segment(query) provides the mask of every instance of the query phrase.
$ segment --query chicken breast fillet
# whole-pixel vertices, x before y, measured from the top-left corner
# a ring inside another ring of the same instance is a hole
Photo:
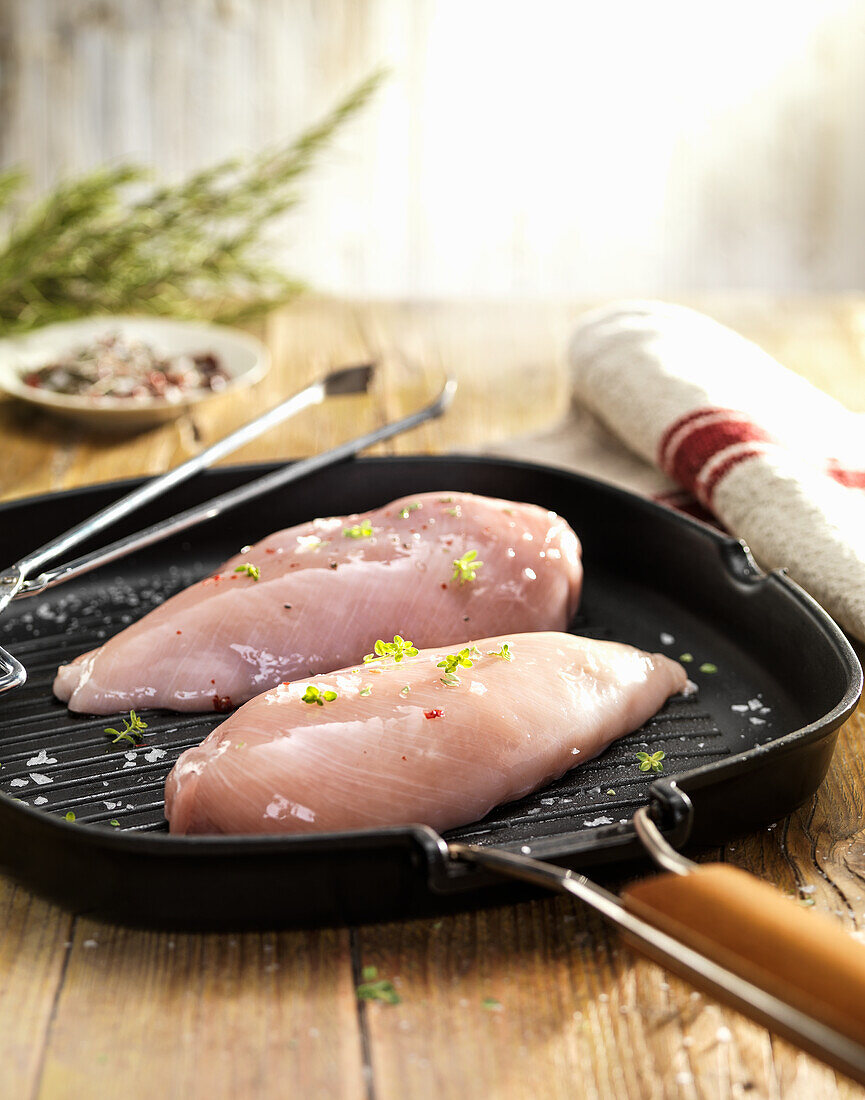
[[[241,707],[198,746],[182,754],[166,781],[166,813],[172,833],[219,834],[314,833],[422,822],[440,830],[479,820],[497,805],[524,796],[601,752],[614,740],[640,727],[671,695],[684,690],[687,680],[683,667],[661,655],[645,653],[627,645],[547,632],[486,638],[463,648],[463,662],[454,659],[458,651],[436,648],[396,661],[389,657],[327,675],[283,684]]]
[[[455,492],[436,492],[407,497],[371,512],[318,520],[274,533],[226,562],[217,573],[185,589],[101,646],[59,669],[53,692],[74,711],[101,715],[139,707],[162,707],[180,711],[228,710],[287,679],[328,671],[360,660],[376,639],[400,634],[425,647],[448,644],[468,637],[511,631],[565,629],[577,607],[582,579],[579,540],[566,522],[554,513],[532,505]]]

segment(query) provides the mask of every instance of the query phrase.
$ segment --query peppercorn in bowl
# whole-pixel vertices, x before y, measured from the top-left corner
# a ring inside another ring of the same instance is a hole
[[[103,316],[53,325],[23,335],[0,341],[0,387],[11,395],[93,429],[117,432],[140,430],[173,419],[195,405],[222,397],[259,381],[270,367],[268,350],[252,335],[224,326],[162,318]]]

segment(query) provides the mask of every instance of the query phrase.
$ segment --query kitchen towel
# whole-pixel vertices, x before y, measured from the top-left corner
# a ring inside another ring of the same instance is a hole
[[[706,316],[685,307],[650,301],[625,301],[585,314],[578,322],[568,349],[575,407],[573,416],[553,433],[530,443],[534,459],[555,461],[716,519],[729,531],[745,541],[764,570],[783,567],[852,634],[865,642],[865,416],[853,413],[772,358],[753,343]],[[520,453],[529,457],[528,440]]]

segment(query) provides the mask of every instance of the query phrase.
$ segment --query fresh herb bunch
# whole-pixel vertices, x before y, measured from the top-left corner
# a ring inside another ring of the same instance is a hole
[[[142,194],[149,173],[138,165],[102,167],[63,182],[15,219],[0,250],[0,331],[3,335],[91,314],[135,311],[233,322],[257,315],[296,296],[304,287],[266,259],[264,228],[299,202],[296,184],[343,123],[358,113],[378,86],[384,74],[376,72],[356,87],[332,112],[289,145],[270,148],[250,158],[230,158],[193,175],[178,185],[151,186]],[[9,212],[26,179],[18,168],[0,172],[0,214]]]

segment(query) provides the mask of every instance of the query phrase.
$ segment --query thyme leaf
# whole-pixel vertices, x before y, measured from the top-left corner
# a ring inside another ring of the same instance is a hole
[[[477,560],[477,550],[469,550],[460,558],[453,560],[453,573],[450,580],[457,580],[461,584],[476,580],[477,570],[483,567],[483,561]]]
[[[373,537],[373,529],[369,520],[365,520],[362,524],[343,529],[343,533],[344,537],[355,539]]]
[[[478,656],[479,652],[476,647],[472,645],[452,654],[447,655],[435,666],[445,670],[445,675],[450,675],[455,673],[459,667],[469,668],[473,667],[472,656]]]
[[[662,761],[665,757],[665,751],[659,750],[653,753],[643,752],[636,753],[636,757],[639,763],[638,765],[640,772],[649,772],[662,773],[664,769]]]
[[[302,701],[308,704],[313,705],[323,706],[325,702],[331,702],[337,699],[339,695],[334,691],[329,689],[322,692],[316,685],[308,685],[305,692],[301,697]]]
[[[111,727],[104,729],[104,733],[112,739],[112,744],[124,741],[137,746],[143,742],[143,731],[148,728],[146,723],[138,716],[134,710],[130,710],[128,718],[123,718],[124,727],[121,731]]]
[[[375,1000],[394,1005],[402,1002],[391,981],[385,980],[363,982],[356,987],[356,995],[359,1000]]]
[[[418,651],[411,642],[395,634],[393,641],[389,643],[380,639],[375,642],[373,653],[366,654],[363,659],[365,663],[387,658],[392,658],[396,663],[400,663],[404,657],[417,655]]]

